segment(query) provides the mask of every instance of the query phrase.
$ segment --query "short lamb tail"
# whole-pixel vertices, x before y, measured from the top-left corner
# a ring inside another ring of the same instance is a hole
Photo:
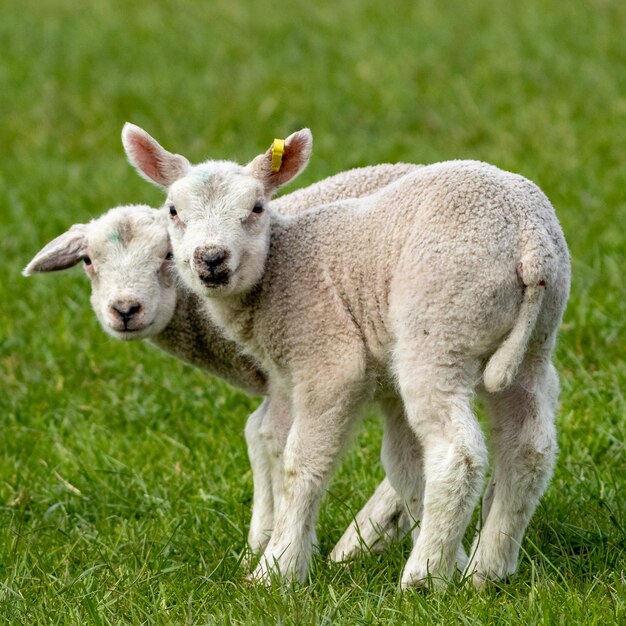
[[[488,361],[483,374],[484,387],[488,392],[493,393],[500,391],[510,385],[516,375],[525,353],[531,335],[534,329],[542,304],[545,291],[545,281],[541,281],[526,286],[518,317],[510,333]]]

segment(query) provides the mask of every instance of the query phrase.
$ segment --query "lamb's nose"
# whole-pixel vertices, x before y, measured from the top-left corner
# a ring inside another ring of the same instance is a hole
[[[214,246],[207,248],[197,248],[194,253],[194,259],[198,265],[202,265],[212,272],[225,263],[229,256],[228,250]]]
[[[208,268],[213,268],[217,267],[223,263],[226,256],[224,251],[219,251],[209,254],[205,253],[203,256],[203,260],[205,264]]]
[[[125,324],[132,319],[135,315],[141,311],[142,307],[141,303],[133,302],[118,302],[114,304],[110,307],[114,310],[117,315]]]

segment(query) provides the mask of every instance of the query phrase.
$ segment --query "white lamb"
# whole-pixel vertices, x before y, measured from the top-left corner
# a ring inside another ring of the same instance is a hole
[[[226,339],[203,311],[200,299],[175,278],[167,229],[167,218],[164,213],[143,205],[116,207],[88,224],[77,224],[45,246],[26,267],[24,275],[68,269],[81,261],[92,285],[91,304],[104,330],[115,338],[125,340],[146,339],[177,357],[251,393],[262,394],[266,392],[266,378],[248,357],[243,356],[235,343]],[[272,207],[281,212],[295,206],[301,210],[327,200],[368,194],[414,169],[412,165],[398,164],[360,168],[339,174],[274,201]],[[376,549],[407,526],[409,520],[401,519],[400,530],[397,526],[401,508],[396,494],[385,479],[334,550],[336,560],[353,556],[363,544]],[[268,404],[267,399],[250,418],[245,429],[255,482],[255,504],[249,539],[251,548],[257,552],[265,546],[273,505],[266,448],[272,434],[263,430],[263,420]]]
[[[284,446],[284,485],[272,536],[254,574],[265,582],[272,570],[301,580],[306,577],[312,550],[315,522],[323,489],[357,414],[356,408],[380,382],[397,386],[407,415],[386,416],[383,459],[389,479],[420,526],[414,530],[414,545],[402,575],[402,587],[449,580],[465,531],[483,485],[488,457],[483,435],[472,409],[473,392],[483,395],[491,421],[495,473],[485,495],[482,527],[474,542],[468,567],[477,586],[515,572],[523,533],[551,476],[556,452],[554,417],[559,381],[550,359],[569,290],[570,268],[567,246],[551,203],[533,182],[478,161],[450,161],[421,168],[368,197],[336,203],[293,217],[282,217],[267,206],[272,194],[306,167],[312,147],[310,130],[296,132],[285,141],[282,160],[272,148],[244,167],[227,161],[209,161],[193,167],[185,158],[168,152],[140,128],[126,124],[122,137],[129,159],[146,178],[167,189],[171,239],[179,272],[188,285],[203,298],[213,319],[267,371],[272,404],[265,419],[278,419],[290,412],[294,420]],[[422,451],[416,454],[415,437]]]

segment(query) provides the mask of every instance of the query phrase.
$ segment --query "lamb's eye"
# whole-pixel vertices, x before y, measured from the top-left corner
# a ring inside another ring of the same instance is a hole
[[[260,203],[256,203],[253,208],[251,213],[260,214],[263,212],[264,208],[262,204]]]
[[[168,261],[173,260],[174,256],[172,252],[168,252],[165,257],[165,260]]]
[[[92,261],[91,261],[90,257],[85,255],[83,258],[84,265],[88,266],[92,265]]]
[[[170,205],[169,208],[169,212],[170,216],[174,217],[177,215],[177,211],[174,205]]]

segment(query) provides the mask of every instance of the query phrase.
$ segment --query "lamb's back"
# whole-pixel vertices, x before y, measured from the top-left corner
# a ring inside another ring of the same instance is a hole
[[[470,325],[488,310],[494,311],[494,324],[503,332],[515,317],[523,292],[516,269],[529,245],[559,247],[562,236],[553,208],[537,187],[525,178],[477,161],[451,161],[418,168],[370,196],[326,205],[292,219],[278,220],[273,234],[264,287],[271,312],[263,331],[279,346],[285,337],[303,350],[307,341],[319,341],[320,333],[335,334],[332,339],[337,345],[360,336],[374,357],[384,359],[393,337],[393,307],[417,306],[449,316],[452,325],[465,307],[469,309]],[[408,292],[415,297],[403,298]]]

